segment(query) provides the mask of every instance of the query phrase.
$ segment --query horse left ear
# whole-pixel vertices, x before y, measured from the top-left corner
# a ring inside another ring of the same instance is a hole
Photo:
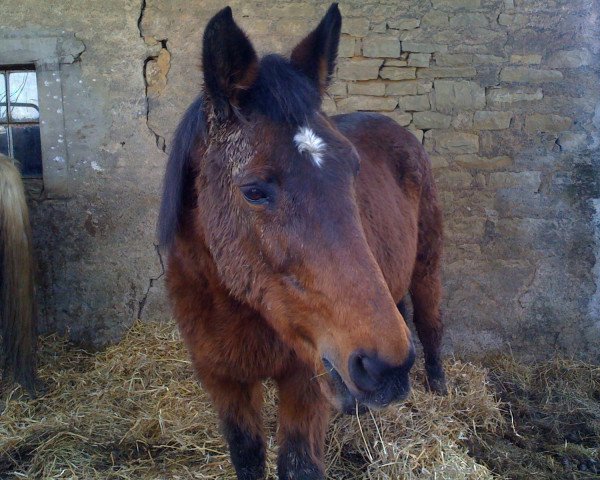
[[[318,26],[294,48],[291,54],[291,63],[297,68],[307,75],[318,87],[321,94],[323,94],[328,86],[334,69],[337,56],[340,34],[342,18],[337,3],[333,3],[330,7]]]
[[[217,13],[208,23],[204,33],[202,59],[205,84],[205,90],[208,95],[207,101],[211,102],[219,119],[223,120],[231,114],[232,108],[237,108],[245,91],[249,89],[256,79],[258,72],[258,58],[252,45],[245,34],[233,20],[231,7],[226,7]]]

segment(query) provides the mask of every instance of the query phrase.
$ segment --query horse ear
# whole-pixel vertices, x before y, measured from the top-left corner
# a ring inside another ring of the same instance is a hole
[[[228,6],[217,13],[208,23],[204,32],[202,57],[205,86],[208,100],[212,103],[215,112],[219,119],[224,120],[231,114],[231,107],[237,107],[243,94],[254,82],[258,73],[258,58],[252,45],[245,34],[233,20],[231,8]]]
[[[315,30],[302,40],[293,50],[291,54],[291,63],[297,68],[306,74],[318,87],[322,95],[324,93],[328,85],[334,69],[337,56],[340,34],[342,18],[337,3],[333,3]]]

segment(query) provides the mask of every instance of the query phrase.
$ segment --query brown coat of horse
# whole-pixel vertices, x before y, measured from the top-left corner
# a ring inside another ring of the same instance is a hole
[[[27,203],[20,173],[8,157],[0,154],[0,329],[3,339],[3,384],[8,385],[14,379],[28,389],[31,395],[35,394],[36,312],[34,298],[34,267],[32,253],[31,233]]]
[[[278,384],[280,401],[278,470],[280,479],[323,479],[323,443],[331,404],[347,413],[400,401],[409,393],[409,372],[415,356],[411,335],[397,306],[410,291],[418,335],[423,345],[429,386],[438,393],[446,390],[439,353],[442,330],[440,317],[442,224],[429,158],[413,135],[388,118],[377,114],[350,114],[329,118],[319,110],[321,98],[334,69],[342,19],[334,3],[317,28],[294,49],[289,60],[272,54],[259,61],[245,34],[235,25],[229,7],[216,14],[205,29],[203,51],[205,94],[192,105],[179,125],[167,167],[159,225],[160,242],[169,252],[167,282],[174,313],[196,371],[219,413],[238,479],[259,479],[264,475],[265,450],[261,419],[262,381],[272,377]]]

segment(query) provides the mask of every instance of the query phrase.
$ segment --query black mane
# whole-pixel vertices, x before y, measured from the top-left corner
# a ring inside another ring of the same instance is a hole
[[[301,125],[319,109],[321,100],[318,90],[305,75],[294,68],[288,60],[278,55],[272,54],[264,57],[261,61],[257,79],[244,97],[241,107],[241,115],[248,116],[254,113],[258,113],[277,123],[285,123],[294,126]],[[180,227],[181,217],[186,200],[190,198],[193,187],[195,175],[192,156],[199,143],[206,140],[205,98],[201,95],[190,106],[182,118],[175,133],[165,173],[157,232],[159,245],[163,248],[168,248],[172,243]]]
[[[171,245],[180,226],[181,216],[185,200],[192,190],[195,175],[192,163],[192,155],[199,142],[204,140],[206,136],[206,125],[204,109],[204,99],[201,95],[190,105],[179,124],[174,135],[163,182],[163,192],[159,215],[157,233],[160,248],[167,248]]]

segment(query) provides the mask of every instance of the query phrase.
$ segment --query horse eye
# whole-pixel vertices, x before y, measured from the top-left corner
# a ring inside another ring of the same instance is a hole
[[[269,200],[269,196],[267,192],[261,188],[255,185],[249,185],[240,187],[242,193],[247,201],[252,204],[257,205],[262,205],[268,203]]]

